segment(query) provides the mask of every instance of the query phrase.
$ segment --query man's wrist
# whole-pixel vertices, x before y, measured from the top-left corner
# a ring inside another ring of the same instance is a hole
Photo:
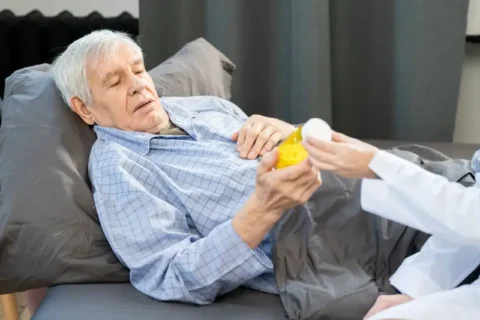
[[[261,199],[261,195],[260,197],[256,190],[251,196],[247,202],[247,206],[249,210],[251,215],[257,215],[266,218],[267,220],[272,219],[278,220],[284,209],[276,208],[269,208],[265,206],[263,201]]]
[[[278,209],[272,210],[268,210],[262,207],[255,192],[246,203],[240,212],[232,219],[232,225],[237,233],[247,244],[251,249],[256,248],[273,226],[280,218],[283,211]]]

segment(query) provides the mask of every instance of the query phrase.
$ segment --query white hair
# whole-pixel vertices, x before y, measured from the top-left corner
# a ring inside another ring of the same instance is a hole
[[[87,64],[95,66],[102,59],[107,59],[117,52],[119,46],[123,44],[127,45],[143,56],[142,50],[139,46],[128,34],[120,32],[107,30],[98,30],[86,35],[70,44],[65,51],[54,60],[52,67],[52,71],[54,80],[64,99],[71,109],[70,101],[71,97],[76,96],[87,104],[91,104],[93,100],[90,89],[88,85],[87,72]]]

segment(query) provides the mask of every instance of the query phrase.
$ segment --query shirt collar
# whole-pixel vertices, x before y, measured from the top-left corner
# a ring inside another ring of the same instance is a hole
[[[147,155],[150,149],[150,140],[158,135],[143,132],[131,131],[126,131],[114,128],[103,127],[98,125],[94,127],[98,139],[117,143],[131,150],[144,156]]]
[[[98,125],[94,127],[98,139],[119,143],[121,145],[131,150],[144,156],[148,154],[151,146],[151,140],[161,135],[135,131],[126,131],[115,128],[103,127]],[[169,116],[170,121],[187,132],[188,135],[195,139],[196,136],[191,122],[194,115],[194,113],[182,107],[173,101],[171,101],[167,98],[161,98],[162,105]]]

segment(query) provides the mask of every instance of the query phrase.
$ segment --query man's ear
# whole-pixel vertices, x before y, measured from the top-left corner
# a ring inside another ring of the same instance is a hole
[[[70,100],[70,104],[74,112],[78,114],[82,119],[83,121],[89,125],[93,125],[95,124],[93,116],[86,104],[80,99],[77,97],[72,97]]]

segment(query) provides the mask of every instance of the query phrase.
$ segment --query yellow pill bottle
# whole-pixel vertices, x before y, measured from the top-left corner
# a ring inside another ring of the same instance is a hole
[[[317,118],[310,119],[304,124],[300,126],[281,143],[278,148],[278,160],[276,165],[276,169],[280,169],[297,164],[308,158],[308,153],[302,144],[302,140],[308,136],[312,136],[320,140],[330,141],[332,137],[332,131],[329,125],[321,119]]]

